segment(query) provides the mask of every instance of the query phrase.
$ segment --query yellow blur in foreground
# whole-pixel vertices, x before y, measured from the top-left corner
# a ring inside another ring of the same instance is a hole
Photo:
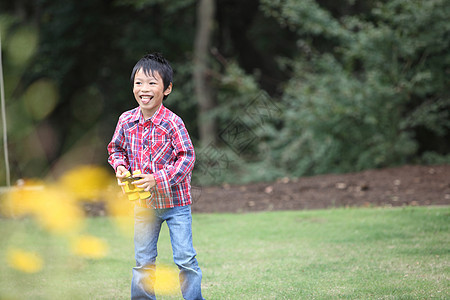
[[[11,189],[6,195],[6,200],[3,204],[2,212],[6,214],[10,214],[12,216],[18,216],[18,217],[27,215],[32,214],[39,209],[38,206],[39,204],[37,200],[41,197],[43,192],[44,186],[43,182],[38,180],[30,180],[26,181],[22,181],[20,185]]]
[[[134,202],[129,202],[126,198],[117,186],[114,186],[109,192],[106,203],[107,209],[107,213],[121,233],[127,236],[132,236],[134,232]]]
[[[105,203],[110,216],[115,218],[120,217],[121,221],[117,225],[123,231],[128,231],[132,224],[133,212],[133,205],[127,202],[116,187],[116,181],[114,176],[104,168],[90,165],[83,165],[67,171],[58,181],[49,183],[39,180],[21,180],[19,184],[6,193],[5,201],[1,202],[0,213],[14,217],[32,216],[44,229],[53,233],[64,234],[71,234],[79,232],[83,228],[85,215],[83,209],[83,204],[87,202],[97,202],[101,201]],[[123,219],[127,219],[126,223]]]
[[[19,249],[9,249],[6,257],[8,265],[12,268],[22,272],[29,273],[34,273],[38,272],[42,269],[43,265],[43,259],[37,254],[33,252],[30,252]]]
[[[70,252],[81,257],[91,259],[101,259],[107,255],[109,248],[106,241],[91,235],[82,235],[81,232],[87,229],[86,215],[83,208],[86,202],[103,202],[105,205],[104,209],[121,233],[132,236],[134,221],[134,203],[129,201],[116,185],[117,181],[112,172],[100,167],[89,165],[83,165],[70,170],[57,181],[47,182],[35,179],[20,180],[17,184],[0,197],[0,215],[7,217],[17,218],[30,217],[42,230],[67,238],[70,243]],[[43,267],[43,261],[41,257],[34,253],[12,248],[6,255],[7,263],[11,268],[28,273],[34,273],[40,271]]]
[[[72,196],[57,186],[50,186],[38,185],[36,181],[31,181],[13,189],[7,195],[6,205],[10,213],[14,216],[18,217],[30,215],[34,217],[43,228],[54,233],[64,234],[78,231],[81,227],[84,215],[81,209],[77,204]]]
[[[105,257],[108,251],[108,246],[106,242],[99,238],[92,236],[84,235],[86,236],[80,236],[74,239],[72,246],[73,253],[81,257],[97,259]]]
[[[60,180],[60,184],[67,192],[72,194],[77,200],[90,201],[98,201],[107,189],[110,184],[115,181],[110,172],[101,167],[90,165],[82,165],[66,172]]]
[[[177,268],[164,265],[158,265],[157,264],[153,282],[152,270],[148,270],[145,278],[144,283],[145,289],[150,290],[148,291],[154,290],[156,294],[163,295],[173,295],[177,294],[180,289],[178,270]]]

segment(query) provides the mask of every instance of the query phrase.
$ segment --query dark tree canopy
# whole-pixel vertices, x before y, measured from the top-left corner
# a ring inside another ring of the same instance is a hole
[[[344,172],[411,163],[450,163],[450,139],[449,57],[450,29],[447,19],[450,9],[447,0],[413,1],[333,1],[205,0],[215,7],[210,29],[199,35],[202,25],[197,0],[162,1],[154,0],[31,1],[3,1],[0,5],[0,23],[7,106],[9,146],[13,179],[55,174],[75,163],[106,165],[106,147],[120,113],[135,106],[128,80],[133,64],[147,52],[161,51],[174,67],[174,91],[164,104],[182,116],[197,147],[198,161],[196,180],[207,183],[237,180],[269,180],[281,176],[295,176],[331,172]],[[255,104],[262,115],[264,108],[273,107],[277,113],[259,122],[248,112]],[[204,34],[209,34],[208,46],[202,50],[202,75],[197,74],[200,51],[195,42]],[[216,135],[213,144],[201,144],[203,126],[208,126],[209,135]],[[243,136],[231,136],[238,146],[230,141],[230,127]],[[201,110],[202,100],[213,104]],[[198,87],[201,82],[206,85],[205,94]]]

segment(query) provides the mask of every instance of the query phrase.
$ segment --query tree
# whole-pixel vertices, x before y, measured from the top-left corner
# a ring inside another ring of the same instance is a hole
[[[287,66],[293,69],[293,75],[284,91],[283,100],[287,108],[281,133],[274,137],[273,154],[280,167],[296,175],[313,174],[329,172],[345,172],[417,162],[430,152],[445,155],[450,152],[449,134],[450,130],[450,99],[445,78],[449,68],[449,26],[445,16],[450,13],[450,9],[445,1],[394,1],[376,3],[368,14],[335,17],[312,1],[299,3],[295,1],[275,2],[264,1],[266,10],[281,23],[296,31],[301,52],[295,59],[287,60]]]
[[[212,32],[213,34],[215,4],[213,0],[200,0],[197,6],[197,24],[195,40],[194,55],[194,72],[195,92],[198,102],[199,109],[198,113],[199,131],[201,144],[206,145],[211,142],[215,142],[217,135],[217,128],[215,120],[210,114],[215,105],[213,90],[211,83],[211,71],[209,67],[209,62]]]

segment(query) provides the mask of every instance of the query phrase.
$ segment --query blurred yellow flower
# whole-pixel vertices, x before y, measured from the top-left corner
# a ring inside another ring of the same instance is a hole
[[[79,231],[81,228],[84,215],[82,211],[70,194],[58,187],[47,187],[34,201],[36,202],[34,215],[35,214],[37,220],[45,229],[55,233],[65,234]]]
[[[108,214],[112,216],[119,217],[129,217],[134,218],[134,202],[129,201],[123,194],[120,190],[115,189],[114,191],[109,191],[106,203]]]
[[[99,259],[105,257],[108,251],[108,247],[107,243],[103,240],[99,238],[93,236],[83,235],[85,236],[80,236],[73,241],[72,248],[74,254],[87,258]]]
[[[44,185],[44,183],[39,181],[24,181],[24,183],[11,189],[6,196],[5,207],[1,210],[14,216],[32,216],[36,218],[37,222],[47,230],[56,233],[69,233],[78,231],[81,227],[84,215],[82,210],[70,193],[57,186]]]
[[[18,217],[27,215],[32,214],[36,211],[37,205],[36,199],[42,196],[45,187],[43,181],[33,180],[28,180],[26,181],[22,180],[18,186],[10,189],[6,195],[5,200],[2,211],[7,214]]]
[[[10,267],[19,271],[27,273],[34,273],[38,272],[42,269],[43,265],[43,260],[40,256],[33,252],[30,252],[19,249],[10,249],[7,253],[7,262]]]
[[[59,181],[62,188],[74,195],[77,200],[90,201],[98,201],[103,193],[112,182],[115,182],[115,178],[106,170],[104,168],[92,165],[83,165],[73,169],[64,174]]]
[[[150,290],[154,289],[155,293],[161,295],[173,295],[177,294],[180,289],[178,270],[174,267],[163,265],[157,265],[155,274],[154,278],[151,274],[152,270],[149,270],[147,275],[144,281],[144,285],[146,289]]]

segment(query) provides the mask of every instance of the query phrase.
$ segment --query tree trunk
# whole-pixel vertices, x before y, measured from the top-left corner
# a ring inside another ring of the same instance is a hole
[[[198,112],[198,122],[200,141],[203,146],[216,140],[216,123],[215,118],[212,118],[209,113],[215,107],[215,103],[213,94],[213,90],[210,83],[211,79],[208,73],[209,50],[211,42],[211,38],[213,30],[213,25],[215,6],[214,0],[199,0],[197,10],[197,24],[194,51],[194,78],[195,92],[198,102],[199,111]]]

